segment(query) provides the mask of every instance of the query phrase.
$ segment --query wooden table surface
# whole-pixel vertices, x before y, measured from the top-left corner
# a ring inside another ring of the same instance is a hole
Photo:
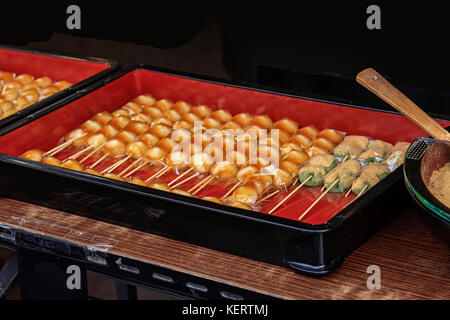
[[[81,245],[106,244],[109,252],[186,273],[284,299],[450,299],[450,252],[448,246],[439,240],[423,221],[423,217],[412,207],[406,210],[363,245],[346,258],[342,266],[330,275],[316,278],[298,274],[288,269],[256,261],[117,226],[9,199],[0,199],[0,224],[19,227],[30,231],[44,233],[51,238],[64,239]],[[381,271],[381,290],[368,290],[366,283],[370,275],[366,272],[369,265],[378,265]]]

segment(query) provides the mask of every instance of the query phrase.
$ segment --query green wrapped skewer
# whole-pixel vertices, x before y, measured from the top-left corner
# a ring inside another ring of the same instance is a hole
[[[311,158],[308,162],[303,165],[299,172],[299,181],[302,183],[306,181],[305,185],[307,186],[314,187],[322,185],[326,175],[338,165],[333,155],[316,155]]]
[[[379,182],[387,176],[390,172],[389,168],[386,164],[382,163],[370,163],[363,168],[360,175],[353,183],[351,188],[352,192],[358,195],[362,192],[365,192],[370,189]]]
[[[325,177],[324,181],[324,185],[330,192],[337,193],[341,193],[348,189],[351,185],[355,177],[361,169],[360,161],[352,159],[343,163],[339,166],[334,169]]]
[[[335,148],[333,152],[334,156],[341,159],[345,159],[349,158],[352,159],[358,157],[363,151],[367,149],[369,143],[369,139],[364,136],[351,135],[345,137],[342,143]]]
[[[362,160],[366,163],[377,163],[381,162],[388,156],[392,153],[393,149],[393,145],[387,142],[385,142],[381,140],[374,140],[369,143],[367,150],[361,153],[359,157]]]
[[[410,144],[411,143],[403,142],[400,142],[396,143],[391,154],[382,162],[385,163],[393,170],[403,164],[407,149],[409,148]]]

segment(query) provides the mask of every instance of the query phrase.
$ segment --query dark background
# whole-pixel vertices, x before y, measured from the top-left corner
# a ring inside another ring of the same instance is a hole
[[[69,54],[110,58],[127,65],[146,64],[186,72],[278,88],[305,95],[327,97],[336,100],[390,109],[382,102],[357,84],[354,79],[358,72],[370,66],[378,70],[429,113],[450,115],[450,68],[448,32],[450,28],[445,7],[441,5],[398,1],[360,1],[356,3],[331,3],[320,1],[311,2],[299,1],[290,6],[275,3],[255,5],[245,9],[241,3],[218,2],[212,6],[176,3],[110,2],[59,1],[46,3],[38,2],[2,3],[0,43],[17,45]],[[81,6],[82,30],[71,31],[66,28],[66,8],[72,3]],[[381,30],[367,30],[367,6],[375,4],[381,8]]]

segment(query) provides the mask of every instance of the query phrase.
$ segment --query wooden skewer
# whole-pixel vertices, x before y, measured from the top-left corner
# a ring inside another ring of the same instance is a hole
[[[212,176],[207,176],[206,178],[201,181],[196,185],[189,190],[187,191],[191,193],[200,186]]]
[[[157,178],[163,174],[171,169],[171,167],[166,167],[162,168],[162,169],[158,171],[150,177],[145,181],[147,183],[151,181],[153,179]]]
[[[194,168],[190,168],[190,169],[186,171],[182,174],[180,175],[169,183],[168,184],[169,187],[178,181],[183,178],[191,172],[195,170]]]
[[[345,195],[345,198],[347,198],[351,192],[352,190],[352,188],[350,188]]]
[[[204,182],[197,190],[192,193],[193,197],[194,196],[200,192],[202,190],[211,182],[214,180],[214,176],[210,176],[209,179]]]
[[[336,179],[324,193],[308,208],[298,219],[300,222],[306,214],[324,197],[339,181],[339,179]]]
[[[124,174],[138,163],[143,160],[143,156],[142,158],[140,158],[135,161],[131,164],[118,175],[120,177],[122,177],[123,173]]]
[[[369,186],[370,185],[365,185],[365,186],[361,191],[356,198],[357,199],[361,197],[365,192],[368,188]]]
[[[258,205],[274,196],[278,194],[283,190],[279,189],[270,194],[259,200],[257,200],[256,204]],[[298,178],[293,182],[292,186],[294,186],[299,182]]]
[[[159,170],[153,175],[148,179],[144,182],[149,182],[151,180],[155,178],[157,178],[161,176],[161,174],[163,174],[168,171],[167,169],[172,167],[163,167]]]
[[[281,201],[272,209],[271,210],[268,214],[271,214],[277,209],[284,203],[288,200],[301,188],[311,179],[312,179],[313,176],[312,175],[309,177],[303,182],[298,186],[290,193]],[[298,178],[297,181],[299,181]]]
[[[222,197],[222,199],[227,197],[235,190],[243,183],[243,181],[239,181]]]
[[[94,168],[99,164],[111,154],[109,151],[108,153],[107,153],[99,159],[93,164],[89,167],[89,169],[93,169]]]
[[[282,190],[277,190],[275,191],[270,194],[259,200],[258,200],[256,204],[258,205],[272,197],[280,193],[281,191]]]
[[[123,178],[126,178],[130,176],[144,167],[151,162],[149,160],[145,160],[142,164],[137,167],[130,172],[126,174]]]
[[[101,174],[110,173],[112,172],[124,163],[130,159],[133,156],[129,155],[127,157],[121,160],[107,168],[101,172]]]
[[[81,155],[95,147],[96,146],[92,145],[88,147],[71,156],[64,160],[74,160],[81,156]]]
[[[93,155],[97,152],[105,145],[107,144],[105,143],[103,143],[103,144],[99,146],[91,152],[84,158],[80,161],[81,165],[83,163]]]
[[[158,175],[156,178],[160,178],[166,174],[170,171],[174,169],[173,167],[169,166],[168,168],[167,166],[165,170],[164,170],[159,174]]]
[[[83,136],[69,140],[62,144],[46,152],[44,155],[45,156],[51,157],[62,151],[62,150],[66,148],[75,141],[87,135],[85,134],[81,135]]]
[[[166,167],[162,172],[159,172],[161,173],[157,175],[156,178],[160,178],[173,169],[173,167],[169,166],[170,167]]]
[[[200,175],[200,173],[198,172],[193,175],[187,178],[182,181],[171,187],[171,189],[174,189],[184,184]]]

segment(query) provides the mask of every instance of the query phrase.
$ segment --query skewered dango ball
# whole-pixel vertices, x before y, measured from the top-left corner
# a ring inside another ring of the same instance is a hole
[[[203,174],[209,172],[211,168],[214,164],[214,159],[210,156],[204,153],[195,153],[191,158],[191,164],[194,169],[198,172]]]
[[[87,121],[83,123],[80,127],[83,131],[90,133],[94,133],[98,131],[102,128],[102,126],[99,122],[91,120],[87,120]]]
[[[235,163],[230,163],[226,161],[222,161],[214,164],[211,170],[211,174],[218,179],[222,180],[225,179],[229,179],[235,177],[238,171],[238,165],[234,164]]]
[[[28,74],[21,74],[16,77],[15,76],[15,81],[17,81],[21,83],[22,85],[26,85],[34,81],[34,77]]]
[[[151,188],[163,191],[171,192],[171,190],[169,186],[164,182],[160,180],[156,179],[155,179],[151,181],[146,185],[150,188]]]
[[[190,112],[192,108],[192,105],[183,101],[180,101],[176,103],[171,107],[171,110],[176,111],[178,114],[182,116]]]
[[[150,107],[154,105],[156,101],[156,99],[152,96],[149,94],[143,94],[145,95],[141,95],[133,100],[133,102],[137,103],[144,106],[148,106]]]
[[[64,81],[59,81],[54,83],[54,87],[55,85],[60,91],[64,90],[68,88],[73,85],[70,82],[66,81],[62,80]]]
[[[163,159],[167,154],[168,152],[157,146],[150,149],[145,152],[144,157],[150,161],[155,161]]]
[[[116,135],[114,139],[119,141],[126,145],[136,140],[137,136],[134,132],[123,130]]]
[[[34,149],[35,150],[30,150],[19,156],[22,158],[27,159],[33,161],[40,162],[43,160],[44,156],[44,152],[40,150]]]
[[[114,111],[112,114],[114,117],[125,116],[130,117],[131,115],[129,111],[125,109],[121,108],[119,109]]]
[[[14,74],[10,72],[2,71],[0,71],[0,81],[3,80],[4,82],[8,82],[13,81],[14,77]]]
[[[39,92],[35,89],[28,89],[30,90],[23,91],[20,96],[21,97],[25,98],[30,104],[34,103],[39,100]]]
[[[5,100],[10,101],[11,101],[15,100],[18,96],[19,98],[19,91],[15,89],[9,89],[4,91],[3,92],[0,96]]]
[[[231,198],[232,202],[236,202],[243,203],[247,205],[254,205],[259,197],[260,195],[257,191],[253,186],[253,185],[245,183],[245,184],[237,188],[233,193],[233,194]]]
[[[118,181],[124,181],[124,179],[115,174],[109,173],[103,175],[105,176],[103,177]]]
[[[0,114],[4,114],[9,112],[15,109],[14,107],[14,103],[13,103],[10,101],[5,101],[0,103]]]
[[[153,126],[147,131],[147,132],[161,139],[168,137],[172,132],[172,128],[171,127],[164,124],[157,124]]]
[[[74,160],[65,160],[67,161],[62,162],[61,167],[64,168],[76,171],[83,171],[83,167],[78,161]]]
[[[278,129],[283,131],[291,135],[293,135],[298,129],[298,123],[288,118],[284,118],[274,123],[273,126],[274,129]]]
[[[167,99],[164,99],[157,101],[153,106],[159,109],[163,112],[167,112],[173,105],[174,103],[171,101]]]
[[[293,182],[294,180],[294,176],[290,173],[282,169],[275,169],[274,172],[274,186],[279,189],[286,188],[290,186]]]
[[[96,114],[91,120],[95,121],[103,125],[105,125],[108,123],[113,119],[113,117],[110,113],[105,111],[106,112],[101,112]]]
[[[241,128],[247,127],[249,124],[252,118],[252,117],[250,114],[246,113],[241,113],[236,115],[232,118],[231,122],[238,124]]]
[[[119,156],[124,154],[125,152],[125,150],[126,144],[116,139],[111,139],[113,140],[110,140],[105,144],[104,149],[105,153],[108,153],[113,156]]]
[[[130,183],[141,186],[146,187],[147,187],[147,184],[143,181],[139,179],[135,178],[131,178],[133,179],[130,179]]]
[[[256,116],[255,116],[251,119],[249,124],[252,125],[259,127],[261,129],[272,129],[273,125],[273,121],[272,120],[269,116],[265,115],[258,115]]]
[[[112,126],[118,130],[122,130],[123,129],[131,122],[131,118],[128,116],[117,116],[119,117],[115,117],[108,122],[108,124]]]
[[[174,150],[168,154],[165,158],[165,162],[168,166],[179,169],[180,170],[185,170],[189,168],[190,166],[190,154],[185,152],[181,150]]]
[[[123,106],[122,109],[128,111],[131,116],[141,113],[143,110],[143,108],[138,104],[134,102],[129,102]]]
[[[34,80],[34,83],[43,88],[50,86],[53,82],[49,77],[44,76],[44,77],[39,78]]]
[[[226,110],[221,109],[211,113],[209,117],[211,119],[213,119],[222,124],[223,124],[232,120],[233,117],[230,112]]]
[[[9,82],[4,85],[3,90],[13,89],[18,90],[22,87],[22,84],[19,82],[15,80],[16,81],[13,81]]]
[[[62,162],[58,159],[54,157],[49,157],[45,158],[42,162],[42,163],[55,166],[62,166]]]
[[[155,107],[150,106],[146,106],[142,112],[142,114],[143,114],[150,117],[154,119],[158,119],[164,116],[164,113],[159,109]]]
[[[230,204],[230,206],[238,208],[252,211],[252,207],[244,203],[238,202],[234,202]]]
[[[189,197],[193,197],[193,195],[187,191],[186,191],[182,189],[175,189],[171,191],[173,193]]]
[[[135,159],[139,159],[143,157],[147,149],[147,147],[143,142],[139,141],[135,142],[133,142],[127,145],[126,147],[126,151],[127,155],[128,155]]]
[[[86,139],[86,145],[90,147],[98,147],[104,144],[108,141],[104,134],[94,134],[92,135]]]
[[[154,119],[151,117],[142,113],[138,113],[140,114],[133,115],[130,120],[143,122],[150,124],[152,123]]]
[[[115,128],[115,127],[110,124],[105,124],[98,132],[98,134],[102,134],[103,135],[108,139],[109,139],[115,136],[119,131],[119,130]]]
[[[98,176],[102,176],[102,174],[95,170],[88,168],[87,170],[86,168],[84,172],[90,174]]]
[[[198,121],[201,119],[203,119],[207,118],[211,115],[212,111],[212,109],[207,106],[202,105],[200,106],[194,107],[191,109],[191,113],[199,118],[200,118]],[[188,121],[187,119],[186,121]]]
[[[143,142],[146,146],[150,148],[156,145],[160,140],[160,138],[154,135],[149,133],[144,133],[139,139],[139,141]]]

